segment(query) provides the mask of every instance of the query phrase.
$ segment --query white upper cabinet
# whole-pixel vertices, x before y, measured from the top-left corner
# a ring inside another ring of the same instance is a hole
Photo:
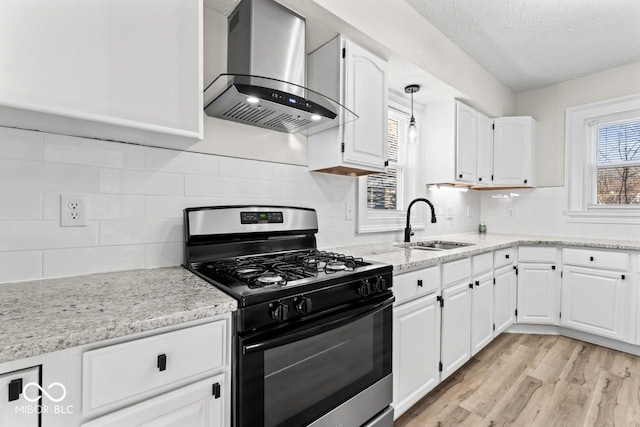
[[[537,133],[536,121],[531,117],[525,117],[501,117],[494,120],[495,127],[494,132],[494,145],[493,184],[497,186],[535,187],[534,164],[535,155],[533,148]]]
[[[476,182],[477,132],[477,111],[460,102],[456,102],[456,146],[457,150],[456,163],[456,181],[472,183]]]
[[[536,121],[531,117],[503,117],[492,119],[459,101],[452,99],[426,105],[427,120],[423,127],[425,146],[425,176],[427,184],[440,184],[444,183],[463,184],[478,188],[491,186],[500,187],[535,187],[534,166],[534,142],[536,138]]]
[[[24,128],[78,136],[177,148],[185,148],[202,138],[203,128],[202,97],[202,0],[97,0],[93,1],[71,0],[51,2],[47,0],[1,1],[0,9],[0,54],[4,59],[0,68],[0,126]]]
[[[362,175],[384,171],[387,154],[387,113],[388,103],[386,62],[354,43],[339,36],[313,52],[308,57],[308,75],[307,84],[309,88],[326,95],[344,105],[358,116],[357,120],[308,136],[309,169],[314,171],[348,175]]]
[[[476,182],[479,184],[486,185],[491,184],[492,180],[493,172],[493,120],[481,113],[477,111],[477,127],[476,156]]]

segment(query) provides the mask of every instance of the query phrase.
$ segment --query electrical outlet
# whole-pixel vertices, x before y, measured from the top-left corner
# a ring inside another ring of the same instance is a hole
[[[345,220],[351,221],[349,220],[354,220],[354,207],[353,203],[349,202],[345,203]]]
[[[515,218],[516,215],[516,211],[514,207],[508,207],[507,210],[507,217],[510,218]]]
[[[86,195],[77,195],[61,194],[60,215],[60,225],[63,227],[67,227],[86,226]]]
[[[454,215],[454,207],[447,207],[447,216],[449,217],[453,217]]]

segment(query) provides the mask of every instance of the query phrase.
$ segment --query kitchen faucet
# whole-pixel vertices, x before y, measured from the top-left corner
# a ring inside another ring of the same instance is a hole
[[[404,242],[410,242],[410,237],[415,234],[411,231],[410,218],[411,207],[417,202],[421,201],[425,202],[430,206],[431,210],[431,223],[435,223],[437,222],[435,213],[435,209],[432,203],[428,199],[424,198],[417,198],[411,201],[407,209],[407,213],[406,226],[404,232]]]

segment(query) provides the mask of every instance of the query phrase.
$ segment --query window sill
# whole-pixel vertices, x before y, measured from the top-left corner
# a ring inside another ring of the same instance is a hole
[[[568,217],[566,222],[579,223],[589,223],[612,224],[640,224],[640,208],[632,208],[624,207],[617,209],[598,207],[589,210],[581,211],[565,211],[564,214]]]

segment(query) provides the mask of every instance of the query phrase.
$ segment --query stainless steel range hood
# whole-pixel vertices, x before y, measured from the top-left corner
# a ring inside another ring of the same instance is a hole
[[[227,73],[221,75],[208,86],[204,93],[206,115],[288,133],[304,132],[308,135],[357,119],[355,114],[334,100],[304,87],[306,71],[305,34],[306,23],[304,18],[272,0],[242,0],[228,18],[228,30]]]

